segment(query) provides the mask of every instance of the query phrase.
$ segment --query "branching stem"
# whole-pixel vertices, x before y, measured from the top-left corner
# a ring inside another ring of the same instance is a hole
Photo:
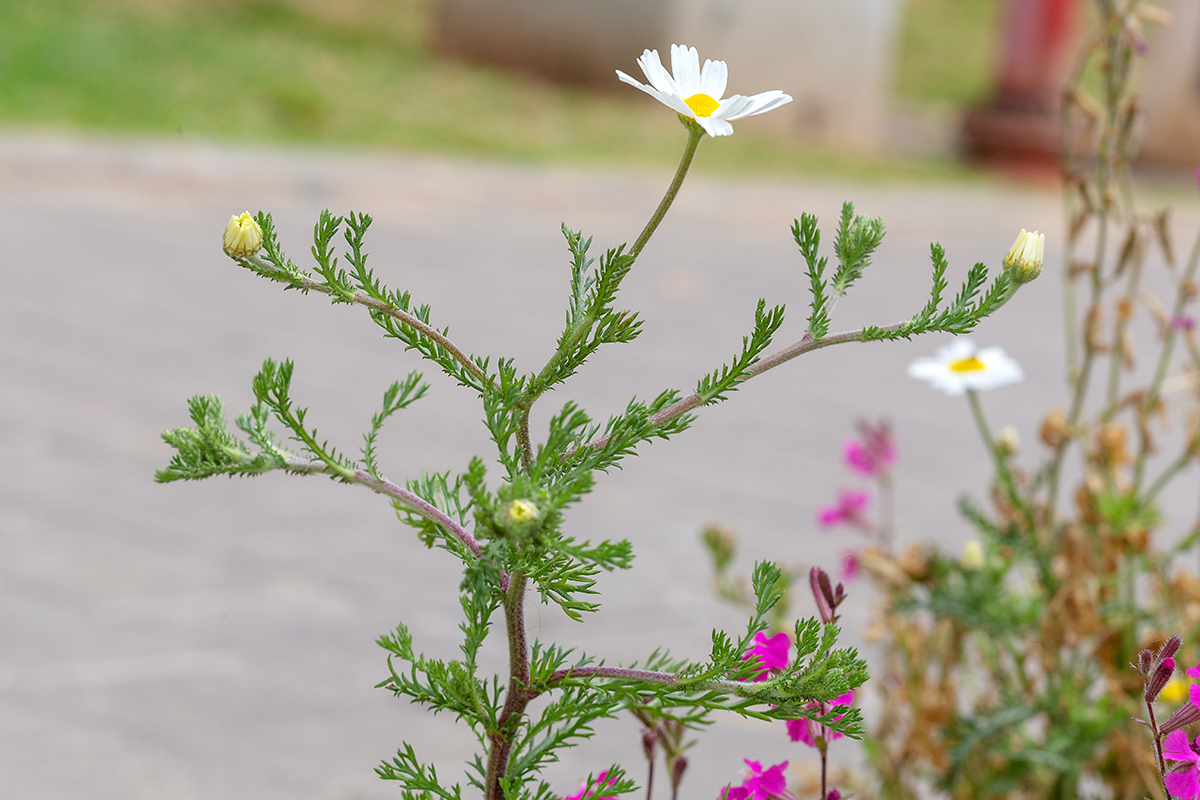
[[[486,373],[461,349],[439,331],[422,321],[414,315],[373,297],[361,290],[348,295],[336,292],[338,299],[359,304],[379,313],[392,318],[412,328],[436,343],[450,354],[484,385],[494,389],[497,388]],[[297,277],[283,276],[297,288],[307,291],[311,290],[332,296],[336,293],[331,287],[306,276]],[[245,260],[254,262],[260,272],[279,274],[273,265],[256,256],[249,256]]]
[[[451,517],[411,492],[384,479],[376,478],[363,471],[355,471],[353,475],[353,481],[394,499],[403,505],[443,528],[457,539],[474,555],[478,558],[482,557],[482,549],[479,543],[470,533]]]
[[[808,332],[798,341],[754,363],[747,368],[745,381],[808,352],[834,345],[863,340],[864,329],[829,335],[817,340]],[[648,422],[651,428],[657,427],[673,420],[706,402],[705,398],[698,394],[693,394],[649,417]],[[612,437],[603,437],[582,446],[597,449],[603,448]],[[885,333],[898,331],[907,323],[899,323],[879,329]],[[577,452],[579,447],[564,454],[563,459],[569,459]]]

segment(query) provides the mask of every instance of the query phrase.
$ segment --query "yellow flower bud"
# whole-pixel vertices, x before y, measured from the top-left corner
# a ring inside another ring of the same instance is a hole
[[[966,543],[960,562],[963,570],[974,571],[981,569],[985,564],[985,555],[981,543],[977,540],[971,540]]]
[[[226,227],[223,238],[225,252],[232,257],[237,258],[251,255],[257,252],[262,245],[263,231],[248,211],[240,215],[233,215]]]
[[[537,507],[531,502],[525,499],[520,499],[513,502],[509,507],[507,514],[508,521],[514,523],[525,523],[533,520],[537,517],[538,511]]]
[[[1004,257],[1003,266],[1017,283],[1025,283],[1033,280],[1039,275],[1043,265],[1045,236],[1035,231],[1031,233],[1022,228],[1014,244]]]

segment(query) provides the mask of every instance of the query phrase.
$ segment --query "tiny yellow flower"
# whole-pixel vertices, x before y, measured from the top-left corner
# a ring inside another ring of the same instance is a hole
[[[977,540],[970,540],[965,545],[960,562],[963,569],[970,571],[976,571],[982,568],[985,564],[985,555],[981,543]]]
[[[223,238],[225,252],[232,257],[237,258],[251,255],[257,252],[262,245],[263,231],[248,211],[240,215],[232,215],[226,227]]]
[[[1031,233],[1022,228],[1014,244],[1004,257],[1003,262],[1004,267],[1016,283],[1025,283],[1033,280],[1039,275],[1043,265],[1044,255],[1045,236],[1035,231]]]
[[[525,523],[533,520],[537,517],[538,511],[537,507],[531,502],[525,499],[520,499],[513,502],[509,507],[507,514],[508,521],[515,523]]]
[[[1171,703],[1177,703],[1182,701],[1188,697],[1189,693],[1190,682],[1180,677],[1176,676],[1171,679],[1163,688],[1159,696],[1159,700]]]

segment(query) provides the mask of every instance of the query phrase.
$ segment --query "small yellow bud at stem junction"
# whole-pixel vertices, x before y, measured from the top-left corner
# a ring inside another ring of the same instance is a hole
[[[252,255],[261,248],[263,236],[262,230],[249,212],[245,212],[241,215],[232,215],[225,229],[223,237],[223,243],[225,252],[232,257],[237,258]]]
[[[525,499],[518,499],[511,504],[507,513],[507,517],[510,522],[521,523],[529,522],[537,517],[538,511],[537,507],[531,502]]]
[[[1004,268],[1017,283],[1024,283],[1034,280],[1040,273],[1044,260],[1044,252],[1045,236],[1036,231],[1029,232],[1022,228],[1014,244],[1004,257],[1003,262]]]

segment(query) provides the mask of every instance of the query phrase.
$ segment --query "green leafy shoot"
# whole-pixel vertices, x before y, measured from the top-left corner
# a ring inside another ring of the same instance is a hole
[[[436,797],[445,800],[462,800],[461,787],[456,784],[446,789],[433,766],[426,766],[419,761],[411,744],[405,743],[391,762],[385,762],[375,769],[381,779],[399,781],[403,787],[403,797],[407,800],[431,800]]]
[[[415,371],[408,374],[404,381],[393,383],[384,394],[382,409],[372,417],[370,430],[364,435],[363,458],[362,462],[364,470],[373,477],[379,478],[375,444],[378,435],[384,423],[391,415],[423,397],[429,388],[427,384],[421,383],[422,375]]]
[[[314,227],[312,253],[316,266],[317,277],[303,271],[287,258],[279,244],[271,216],[260,212],[255,218],[263,231],[262,257],[257,255],[239,258],[238,263],[257,274],[303,292],[316,291],[328,295],[333,303],[356,303],[367,307],[374,322],[382,328],[388,337],[397,339],[426,359],[437,364],[443,372],[460,384],[481,392],[489,386],[488,359],[471,356],[458,351],[448,340],[448,328],[436,328],[431,322],[431,308],[427,305],[414,305],[410,293],[387,289],[367,266],[367,255],[363,248],[365,235],[372,222],[370,215],[351,213],[346,217],[334,216],[325,209]],[[332,244],[343,225],[349,271],[339,268]]]
[[[598,610],[599,604],[580,597],[597,595],[595,576],[604,571],[630,568],[633,559],[632,546],[627,540],[601,542],[594,546],[589,543],[577,544],[572,538],[554,534],[546,534],[543,546],[536,559],[520,565],[536,588],[543,603],[556,603],[571,620],[581,622],[583,614]]]
[[[593,472],[605,472],[618,465],[622,459],[636,453],[639,444],[655,439],[666,440],[688,428],[695,416],[684,414],[663,423],[653,423],[654,417],[678,401],[680,396],[677,390],[667,390],[648,403],[632,399],[622,414],[610,417],[603,427],[594,424],[571,403],[555,420],[569,413],[571,418],[560,425],[562,436],[555,436],[555,422],[551,426],[552,433],[535,464],[535,475],[545,475],[556,503],[562,507],[578,500],[594,483]],[[563,452],[571,452],[569,457],[562,456]],[[561,443],[561,449],[551,445]]]
[[[775,333],[784,321],[785,307],[781,305],[775,306],[769,312],[765,310],[765,300],[759,299],[755,314],[755,323],[752,333],[743,339],[743,347],[741,352],[732,363],[702,378],[697,384],[696,391],[703,405],[724,400],[731,391],[750,377],[749,368],[758,361],[761,354],[770,344]]]
[[[467,474],[458,475],[451,481],[450,472],[432,473],[421,472],[420,477],[406,481],[406,488],[422,500],[445,514],[465,528],[471,516],[475,500],[469,495],[464,500],[463,491],[472,479],[472,471],[479,470],[478,477],[482,479],[482,462],[473,458]],[[417,530],[419,539],[428,547],[437,546],[455,553],[466,562],[470,561],[457,538],[448,534],[444,528],[398,501],[393,501],[393,507],[401,521]]]
[[[931,245],[931,257],[934,269],[930,299],[920,312],[907,321],[891,328],[871,326],[863,329],[861,341],[907,339],[915,335],[935,331],[963,334],[971,332],[981,321],[1004,305],[1014,294],[1018,286],[1011,279],[1006,271],[1001,270],[987,289],[988,271],[984,264],[978,263],[971,268],[959,292],[948,305],[942,308],[942,297],[947,284],[946,278],[947,264],[943,248],[937,243]]]
[[[167,467],[155,472],[155,481],[162,483],[183,480],[197,480],[219,475],[254,475],[286,467],[286,461],[268,452],[254,453],[229,432],[221,399],[215,396],[194,396],[188,401],[190,416],[196,428],[178,428],[165,432],[162,437],[166,443],[176,449]]]
[[[806,263],[806,273],[809,278],[812,299],[807,331],[815,340],[819,340],[827,334],[831,323],[829,302],[824,274],[828,259],[819,257],[820,233],[817,216],[805,213],[799,220],[794,221],[792,229],[793,236]]]
[[[612,306],[621,283],[632,267],[635,258],[624,251],[624,245],[608,251],[601,257],[599,267],[594,275],[589,273],[594,260],[587,255],[592,240],[563,226],[563,232],[572,255],[571,298],[566,317],[566,325],[560,337],[554,354],[540,372],[529,382],[526,403],[530,403],[543,393],[572,376],[602,344],[632,342],[641,332],[641,321],[635,312],[613,310]]]
[[[219,475],[255,475],[275,470],[303,473],[323,472],[338,480],[349,481],[360,469],[378,479],[378,467],[375,457],[375,440],[387,418],[423,396],[427,388],[418,372],[410,373],[404,381],[394,383],[385,393],[383,409],[373,417],[371,428],[364,436],[363,463],[359,464],[343,455],[325,441],[319,440],[317,429],[307,427],[307,409],[295,407],[289,393],[294,366],[291,361],[276,362],[268,358],[251,383],[256,400],[249,413],[238,418],[237,427],[247,434],[249,444],[229,432],[222,402],[216,397],[195,396],[188,401],[194,428],[177,428],[163,434],[163,439],[176,450],[167,468],[156,472],[155,481],[196,480]],[[295,451],[281,447],[268,427],[271,417],[283,426],[300,447]]]
[[[884,226],[881,218],[868,219],[854,214],[853,203],[847,202],[843,204],[839,228],[834,247],[839,263],[831,282],[834,293],[843,296],[871,262],[871,258],[884,237]]]

